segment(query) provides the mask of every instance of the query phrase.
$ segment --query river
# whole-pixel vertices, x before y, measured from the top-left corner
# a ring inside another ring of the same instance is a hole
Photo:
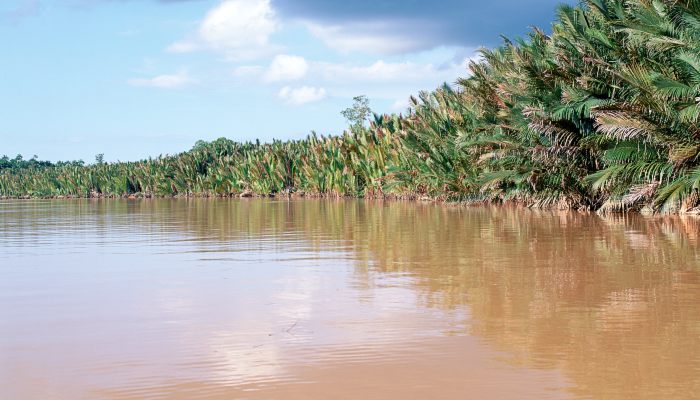
[[[164,399],[693,399],[700,394],[700,219],[689,217],[651,217],[538,211],[503,207],[448,207],[430,204],[352,200],[206,199],[0,201],[0,398],[9,400]]]

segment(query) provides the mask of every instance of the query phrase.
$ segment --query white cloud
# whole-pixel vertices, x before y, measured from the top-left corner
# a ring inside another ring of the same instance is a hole
[[[404,111],[408,106],[407,97],[422,90],[432,90],[444,82],[454,83],[458,77],[467,75],[464,61],[456,62],[452,59],[453,55],[447,50],[447,58],[428,55],[421,55],[426,62],[410,61],[394,62],[379,60],[369,64],[337,63],[307,60],[298,56],[278,56],[268,65],[243,65],[233,69],[232,74],[240,85],[258,82],[269,85],[282,81],[301,80],[302,84],[287,86],[278,91],[277,97],[290,105],[300,105],[325,98],[329,90],[334,96],[350,98],[358,94],[364,94],[374,99],[381,99],[388,102],[391,111]],[[439,61],[433,64],[428,60]]]
[[[305,86],[294,88],[287,86],[278,91],[278,98],[284,101],[288,104],[297,106],[319,101],[326,97],[326,91],[324,88],[320,88]]]
[[[186,72],[180,72],[176,74],[171,74],[161,75],[150,78],[140,78],[130,79],[128,83],[133,86],[140,87],[146,87],[168,89],[180,88],[188,85],[194,82],[194,80],[190,78]]]
[[[453,85],[459,77],[463,77],[468,75],[464,62],[451,61],[452,55],[448,50],[441,50],[441,54],[417,54],[413,61],[397,61],[379,60],[368,64],[317,62],[310,62],[311,66],[305,84],[313,86],[322,86],[332,91],[334,97],[351,97],[360,94],[366,95],[372,99],[380,99],[392,105],[392,110],[402,111],[405,104],[393,103],[400,98],[407,98],[411,94],[415,95],[422,90],[431,90],[446,82]]]
[[[439,75],[437,69],[431,64],[418,65],[410,62],[391,63],[379,60],[368,66],[355,66],[346,64],[320,63],[317,66],[319,73],[326,79],[362,81],[399,81],[406,80],[425,79],[426,77]]]
[[[307,73],[309,69],[309,64],[303,57],[290,55],[278,55],[273,60],[264,76],[264,80],[268,82],[272,82],[298,80],[304,77]]]
[[[175,42],[166,48],[166,52],[181,53],[204,49],[213,49],[224,53],[228,57],[235,60],[257,58],[270,55],[276,47],[269,42],[270,36],[281,28],[281,22],[271,4],[271,0],[223,0],[215,7],[209,11],[201,22],[196,32],[188,39]],[[411,34],[407,34],[403,26],[406,22],[355,22],[338,25],[321,24],[307,21],[300,21],[311,33],[331,48],[342,53],[359,52],[378,54],[400,54],[430,48],[429,44],[424,36]]]
[[[342,53],[361,52],[381,55],[406,53],[423,49],[429,47],[420,35],[407,35],[398,33],[387,24],[375,23],[356,23],[340,25],[321,25],[313,23],[306,23],[307,29],[315,36],[321,40],[329,47]]]
[[[424,84],[427,90],[444,81],[453,82],[459,76],[464,76],[467,72],[465,67],[466,63],[459,63],[451,62],[438,65],[431,63],[405,62],[389,62],[380,60],[368,65],[361,65],[346,63],[335,63],[319,61],[309,61],[299,56],[280,55],[276,57],[269,66],[253,65],[244,65],[233,69],[233,75],[240,78],[255,78],[265,83],[298,80],[304,79],[306,84],[341,85],[356,85],[364,83],[370,83],[378,85]]]
[[[252,46],[263,46],[267,44],[268,37],[277,30],[277,23],[269,0],[229,0],[222,3],[207,14],[199,29],[200,36],[208,43],[214,47],[221,48],[242,48]]]
[[[430,63],[404,62],[388,62],[379,60],[369,65],[357,65],[345,63],[339,63],[317,62],[312,64],[310,74],[319,78],[324,81],[348,84],[372,83],[378,85],[396,85],[405,84],[413,86],[422,84],[425,89],[431,89],[442,82],[454,82],[458,76],[464,76],[467,72],[464,65],[455,63],[440,66]]]
[[[431,82],[438,80],[454,80],[458,74],[457,69],[462,70],[461,66],[453,65],[446,67],[438,67],[432,64],[424,64],[409,62],[387,62],[380,60],[368,65],[357,65],[345,63],[336,63],[313,61],[307,61],[303,57],[293,56],[277,56],[268,67],[257,65],[244,65],[233,69],[233,75],[240,78],[256,78],[265,83],[299,80],[303,79],[307,82],[331,84],[359,84],[363,83],[388,84]]]
[[[221,52],[231,59],[247,59],[259,57],[272,51],[268,38],[279,29],[279,23],[269,0],[225,0],[208,12],[198,29],[195,38],[176,42],[167,47],[165,51],[178,53],[189,52],[204,48],[216,50]]]

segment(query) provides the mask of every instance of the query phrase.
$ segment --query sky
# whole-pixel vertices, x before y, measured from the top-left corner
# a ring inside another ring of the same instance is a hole
[[[82,159],[90,163],[101,152],[107,161],[134,160],[189,150],[197,140],[212,140],[222,136],[238,141],[304,138],[312,131],[325,135],[341,133],[347,124],[339,112],[352,105],[352,96],[366,95],[374,112],[404,112],[409,96],[467,75],[467,61],[476,57],[477,48],[499,45],[502,34],[511,37],[527,33],[532,25],[549,29],[559,0],[57,0],[0,0],[0,154],[34,156],[53,161]]]

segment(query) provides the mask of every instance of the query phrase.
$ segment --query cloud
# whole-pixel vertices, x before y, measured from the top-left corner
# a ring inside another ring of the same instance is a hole
[[[267,44],[268,38],[278,28],[269,0],[229,0],[222,3],[208,13],[201,25],[199,31],[201,38],[215,48],[230,49],[238,49],[253,46],[263,46]]]
[[[141,87],[145,87],[165,89],[172,89],[184,87],[194,83],[194,80],[190,78],[186,72],[180,72],[176,74],[161,75],[150,78],[139,78],[131,79],[127,82],[132,86]]]
[[[332,92],[334,97],[351,97],[362,93],[373,99],[380,99],[398,110],[402,107],[399,103],[393,104],[397,99],[405,99],[412,94],[417,94],[422,90],[431,90],[445,83],[453,85],[459,77],[465,77],[469,74],[466,68],[467,61],[476,57],[474,51],[468,52],[460,48],[442,48],[426,53],[417,54],[412,57],[413,61],[396,61],[392,58],[363,64],[350,62],[333,63],[329,62],[312,62],[308,77],[303,84],[327,87]],[[470,57],[465,56],[455,57],[457,53],[470,55]]]
[[[256,58],[269,53],[271,49],[268,38],[279,29],[279,23],[269,0],[225,0],[209,11],[201,23],[194,37],[171,44],[165,51],[180,53],[193,51],[205,48],[220,51],[233,60]]]
[[[382,22],[369,23],[365,22],[330,25],[322,25],[307,21],[306,26],[311,33],[329,47],[342,53],[360,52],[385,55],[398,54],[429,48],[430,44],[425,41],[425,36],[419,35],[405,35],[392,28],[392,23]]]
[[[309,64],[303,57],[290,55],[278,55],[273,60],[264,76],[264,80],[268,82],[289,81],[302,79],[306,75],[309,69]]]
[[[287,57],[277,58],[269,65],[244,65],[235,68],[232,72],[237,84],[250,84],[256,82],[274,87],[277,82],[298,79],[302,84],[291,86],[286,84],[282,89],[276,88],[278,98],[291,105],[299,105],[324,98],[329,91],[336,97],[350,97],[360,94],[365,94],[375,99],[382,99],[391,103],[400,98],[407,99],[408,95],[435,88],[445,82],[452,84],[459,78],[467,75],[466,65],[468,58],[464,57],[456,57],[455,53],[471,55],[475,57],[473,52],[469,53],[460,48],[455,49],[442,49],[433,54],[421,54],[417,59],[435,60],[435,62],[396,62],[381,60],[365,64],[358,64],[347,62],[332,62],[308,60],[293,55],[294,62],[279,62]],[[392,110],[403,110],[408,103],[403,100],[392,105]],[[280,66],[297,64],[304,67],[285,69]]]
[[[323,88],[319,88],[307,86],[304,86],[296,88],[292,88],[288,86],[284,86],[278,93],[278,98],[288,104],[298,106],[322,100],[326,97],[326,90]]]
[[[436,64],[432,63],[405,62],[389,62],[380,59],[370,64],[364,65],[318,61],[309,61],[300,56],[278,55],[273,60],[270,65],[266,67],[259,65],[246,65],[235,68],[233,72],[234,76],[247,79],[255,78],[265,83],[272,83],[281,81],[304,80],[308,82],[312,82],[328,84],[356,83],[390,84],[406,82],[418,83],[425,82],[436,82],[436,80],[453,81],[459,76],[463,76],[467,73],[466,66],[469,59],[465,56],[451,58],[447,61]],[[473,54],[459,49],[456,51],[461,54]]]
[[[447,46],[472,48],[499,44],[501,35],[516,36],[527,33],[533,25],[548,28],[553,20],[556,6],[562,2],[573,4],[578,0],[438,0],[437,3],[413,0],[355,0],[351,2],[320,0],[223,0],[206,15],[198,29],[190,38],[173,43],[165,50],[180,53],[203,49],[212,49],[223,53],[230,59],[236,60],[261,58],[273,54],[278,48],[270,43],[270,37],[281,29],[283,23],[287,26],[299,23],[328,47],[341,53],[363,53],[379,55],[395,55],[419,52]]]
[[[435,2],[396,0],[357,0],[350,2],[319,0],[223,0],[207,14],[192,37],[171,44],[166,50],[177,53],[188,52],[205,48],[224,52],[228,58],[236,60],[258,58],[272,54],[278,49],[270,43],[270,37],[281,29],[282,24],[300,23],[327,46],[341,53],[363,53],[383,55],[394,55],[418,52],[445,46],[473,48],[498,44],[501,40],[499,35],[515,36],[527,33],[533,25],[548,28],[554,18],[556,5],[562,2],[573,4],[577,0],[478,0],[439,0]]]
[[[330,63],[318,63],[315,67],[317,73],[327,80],[343,81],[382,82],[423,81],[427,79],[434,80],[437,78],[450,76],[454,74],[453,69],[460,68],[454,64],[449,68],[440,69],[432,64],[419,64],[411,62],[386,62],[381,59],[369,65],[364,66]]]
[[[466,47],[491,46],[501,43],[500,35],[515,36],[527,33],[531,26],[540,26],[546,30],[554,19],[556,6],[561,3],[576,4],[579,0],[446,0],[430,1],[408,0],[366,0],[340,1],[316,0],[273,0],[273,6],[281,18],[306,22],[311,32],[325,42],[329,47],[343,51],[362,51],[384,54],[393,54],[426,50],[441,46],[457,46]]]

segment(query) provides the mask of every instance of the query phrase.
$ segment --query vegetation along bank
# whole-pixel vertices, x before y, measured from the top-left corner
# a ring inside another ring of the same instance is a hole
[[[632,210],[691,213],[700,211],[700,0],[586,0],[578,7],[560,6],[551,34],[537,28],[524,38],[506,39],[501,47],[482,51],[480,60],[471,63],[462,80],[412,98],[410,111],[403,115],[375,115],[369,125],[363,123],[366,106],[365,98],[356,98],[356,105],[344,114],[354,123],[343,135],[326,137],[313,134],[305,139],[267,143],[238,143],[223,138],[209,143],[199,142],[190,151],[136,162],[105,163],[100,158],[88,166],[80,162],[57,163],[5,158],[0,160],[0,197],[235,196],[289,194],[383,198],[428,198],[447,201],[482,202],[513,202],[529,206],[616,211]]]

